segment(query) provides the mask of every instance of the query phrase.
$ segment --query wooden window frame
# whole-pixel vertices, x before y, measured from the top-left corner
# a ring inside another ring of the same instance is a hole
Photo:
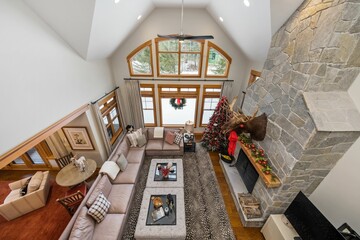
[[[227,78],[228,76],[232,60],[232,58],[223,50],[220,47],[209,41],[208,40],[206,61],[205,76],[207,78]],[[208,75],[208,73],[207,73],[210,50],[212,48],[219,52],[227,61],[227,67],[224,75]]]
[[[160,120],[160,126],[167,127],[184,127],[185,122],[181,125],[163,124],[162,115],[162,106],[161,99],[164,98],[192,98],[196,98],[195,116],[194,123],[194,127],[196,127],[196,125],[198,114],[198,105],[199,99],[200,85],[184,85],[164,84],[159,84],[158,87],[159,104]],[[196,92],[181,92],[180,89],[183,88],[196,88]],[[168,91],[168,92],[160,90],[163,88],[177,88],[177,92]]]
[[[142,44],[131,52],[127,57],[127,61],[129,70],[130,76],[139,77],[153,77],[154,75],[153,59],[152,52],[152,41],[150,40]],[[149,74],[143,73],[145,74],[134,73],[132,66],[131,60],[138,52],[142,51],[142,50],[147,47],[151,48],[150,49],[150,61],[151,73]]]
[[[261,76],[261,72],[255,70],[251,70],[250,75],[249,81],[248,82],[248,86],[250,86],[254,81],[255,83],[256,78]]]
[[[110,140],[111,146],[115,143],[117,139],[123,131],[123,128],[121,120],[121,114],[120,109],[117,102],[117,97],[115,92],[112,92],[107,96],[101,100],[100,100],[98,104],[100,113],[101,113],[102,124],[104,124],[107,132],[107,130],[110,125],[113,134],[112,138]],[[117,116],[119,123],[119,128],[115,133],[115,129],[112,122]],[[117,111],[117,115],[115,117],[111,118],[110,113],[113,108],[114,110],[114,106]],[[105,125],[103,119],[106,115],[108,122],[109,123]],[[112,98],[114,98],[114,99],[110,104],[106,102]],[[105,106],[101,109],[99,107],[103,105]]]
[[[160,77],[174,78],[178,77],[185,78],[200,78],[201,76],[202,70],[203,56],[203,52],[205,40],[191,40],[189,41],[194,41],[199,43],[201,44],[200,51],[201,52],[182,52],[181,49],[181,43],[182,42],[178,41],[178,51],[169,51],[167,52],[159,51],[159,42],[164,41],[172,40],[173,39],[161,38],[156,38],[155,40],[156,52],[157,72],[157,76]],[[171,75],[163,74],[160,73],[160,63],[159,54],[162,53],[173,53],[178,54],[178,74]],[[180,74],[181,60],[181,54],[200,54],[199,63],[199,70],[197,75]]]
[[[205,127],[208,125],[202,123],[203,119],[204,110],[205,100],[207,98],[214,98],[221,97],[221,91],[220,92],[206,92],[206,89],[215,89],[213,88],[219,89],[221,90],[222,86],[221,84],[216,84],[218,85],[204,85],[203,88],[202,104],[201,109],[200,123],[200,127]]]
[[[33,148],[31,148],[27,151],[18,157],[16,158],[19,158],[23,160],[24,164],[15,164],[11,162],[7,165],[9,166],[4,167],[4,169],[19,170],[47,170],[52,169],[52,165],[49,161],[50,159],[54,159],[54,156],[44,139],[44,141],[33,147],[38,153],[42,159],[44,163],[45,164],[34,164],[32,160],[27,152]]]
[[[153,110],[154,118],[154,123],[152,124],[148,123],[144,123],[145,125],[145,127],[152,127],[156,126],[157,121],[156,114],[156,110],[155,93],[155,85],[153,84],[140,84],[140,88],[151,88],[153,90],[151,91],[141,91],[141,89],[140,89],[140,93],[141,97],[151,97],[153,100],[153,109],[144,109],[144,108],[142,105],[143,110]]]

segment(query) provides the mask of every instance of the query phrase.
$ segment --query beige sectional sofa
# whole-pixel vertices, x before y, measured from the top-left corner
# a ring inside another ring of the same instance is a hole
[[[24,196],[20,196],[20,189],[27,181],[30,177],[25,178],[9,184],[11,191],[4,201],[4,203],[0,205],[0,213],[5,219],[9,221],[16,218],[35,210],[40,208],[46,205],[48,195],[50,187],[49,177],[49,171],[45,171],[47,172],[43,172],[43,177],[40,184],[40,187],[36,190],[32,192],[28,193]]]
[[[172,146],[164,141],[167,131],[173,131],[178,129],[164,129],[163,139],[154,139],[154,128],[144,128],[143,133],[147,138],[147,144],[142,147],[130,147],[130,143],[126,136],[122,140],[115,148],[107,161],[115,161],[122,153],[128,161],[127,169],[123,172],[119,172],[115,179],[111,180],[107,175],[99,175],[93,184],[88,193],[85,197],[79,208],[70,221],[60,238],[61,240],[70,239],[119,239],[122,235],[123,229],[127,220],[139,174],[145,155],[183,155],[183,142],[181,141],[180,145]],[[94,219],[87,214],[87,210],[101,191],[112,204],[103,222],[99,223],[95,223]]]

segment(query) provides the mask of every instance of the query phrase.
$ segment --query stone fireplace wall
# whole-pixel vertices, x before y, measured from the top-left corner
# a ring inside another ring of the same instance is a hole
[[[257,144],[264,149],[271,163],[273,170],[278,176],[282,182],[282,186],[278,188],[266,188],[262,181],[258,180],[252,193],[260,199],[265,218],[272,213],[282,213],[301,189],[308,197],[326,176],[341,157],[355,141],[359,136],[359,131],[339,130],[335,126],[327,130],[318,131],[317,126],[309,112],[304,99],[304,92],[323,92],[346,91],[360,72],[360,0],[306,0],[273,37],[270,49],[262,73],[261,78],[248,88],[243,107],[245,113],[250,115],[259,107],[260,113],[265,112],[268,116],[268,122],[266,138]],[[351,115],[344,114],[344,118],[351,119]],[[323,115],[323,117],[340,117]]]

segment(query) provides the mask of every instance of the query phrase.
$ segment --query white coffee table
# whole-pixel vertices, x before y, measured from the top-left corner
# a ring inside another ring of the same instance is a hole
[[[147,188],[151,187],[156,188],[182,188],[185,186],[184,185],[183,164],[182,159],[152,159],[151,162],[148,175],[146,186]],[[170,163],[168,162],[176,163],[176,181],[167,180],[163,181],[155,181],[155,172],[160,170],[157,170],[157,165],[161,163]]]
[[[162,239],[160,240],[169,239],[176,240],[181,239],[185,239],[186,237],[185,209],[184,204],[184,193],[183,188],[146,188],[144,191],[140,212],[135,232],[135,239]],[[166,195],[168,194],[176,195],[175,209],[176,213],[176,225],[146,225],[148,211],[150,200],[151,195]]]

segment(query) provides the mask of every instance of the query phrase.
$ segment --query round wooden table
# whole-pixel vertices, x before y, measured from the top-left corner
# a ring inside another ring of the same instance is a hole
[[[78,168],[71,163],[66,166],[59,171],[56,177],[56,183],[61,186],[68,187],[74,186],[81,183],[85,181],[92,176],[95,171],[97,166],[96,162],[92,159],[87,159],[85,164],[86,164],[84,172],[80,172]]]

